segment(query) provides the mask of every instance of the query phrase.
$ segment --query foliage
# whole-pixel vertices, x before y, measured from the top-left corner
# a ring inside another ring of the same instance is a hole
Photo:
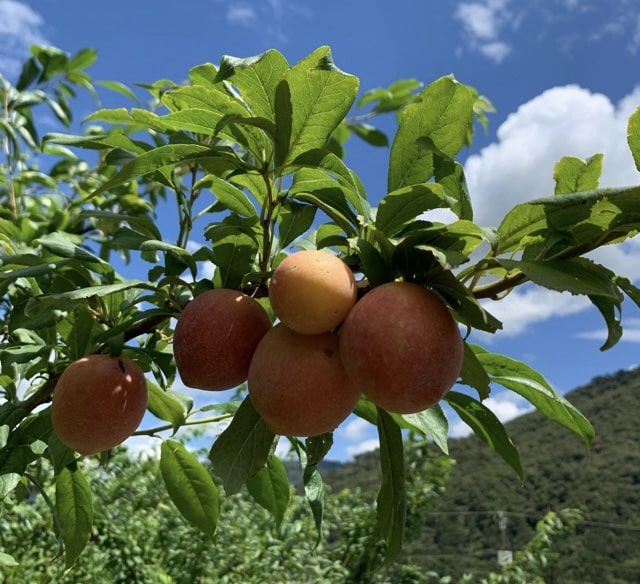
[[[152,379],[149,410],[162,424],[142,432],[160,440],[162,477],[177,509],[206,535],[225,529],[218,521],[220,505],[248,483],[250,493],[280,521],[287,501],[263,491],[285,492],[286,478],[273,456],[277,438],[267,430],[243,392],[206,419],[200,415],[216,406],[197,407],[177,390],[171,344],[172,320],[191,297],[214,286],[240,289],[264,301],[270,272],[293,247],[328,248],[345,260],[361,278],[361,291],[398,278],[424,283],[443,299],[463,328],[496,333],[502,325],[479,301],[498,298],[524,282],[587,296],[604,317],[610,334],[603,348],[613,347],[622,334],[620,312],[624,295],[640,305],[640,291],[627,279],[583,256],[590,251],[636,234],[640,188],[601,189],[598,184],[601,156],[584,161],[563,158],[555,169],[556,195],[515,206],[496,227],[475,225],[471,199],[457,155],[471,142],[475,122],[484,123],[491,104],[474,89],[447,75],[422,88],[412,80],[364,93],[356,103],[359,80],[336,67],[328,47],[321,47],[291,66],[275,49],[247,59],[224,57],[218,67],[208,62],[191,69],[184,84],[163,80],[143,86],[153,99],[150,107],[99,109],[87,117],[83,135],[51,133],[41,138],[37,130],[39,105],[46,104],[64,127],[72,128],[70,101],[80,87],[96,93],[87,69],[96,53],[86,49],[71,57],[56,49],[35,47],[16,84],[1,79],[3,160],[0,175],[0,274],[1,311],[0,497],[47,481],[33,481],[33,468],[48,469],[55,474],[56,493],[51,505],[68,566],[73,564],[90,538],[95,490],[90,488],[77,457],[52,433],[48,405],[59,375],[72,360],[90,353],[127,354],[136,360]],[[461,381],[470,392],[451,391],[445,399],[485,442],[522,476],[520,456],[504,427],[482,402],[495,382],[523,396],[544,415],[590,442],[595,432],[585,417],[527,365],[467,343]],[[402,434],[408,432],[433,439],[446,451],[447,422],[439,406],[413,416],[390,415],[362,399],[354,412],[379,428],[382,478],[377,498],[377,533],[389,563],[401,553],[408,510]],[[377,146],[390,143],[387,184],[380,199],[369,198],[358,174],[343,161],[347,141],[352,135]],[[304,440],[288,437],[301,461],[305,491],[319,535],[325,515],[323,480],[317,466],[331,448],[331,434]],[[215,482],[200,460],[160,431],[223,421],[230,423],[208,453]],[[389,111],[396,113],[397,129],[391,140],[365,121]],[[629,121],[629,146],[637,160],[639,119],[635,114]],[[448,208],[456,218],[448,224],[429,219],[429,210]],[[116,82],[102,84],[131,98],[136,94]],[[216,266],[212,279],[202,273],[206,265]],[[175,226],[163,224],[171,216],[178,218]],[[126,277],[134,264],[137,278]]]

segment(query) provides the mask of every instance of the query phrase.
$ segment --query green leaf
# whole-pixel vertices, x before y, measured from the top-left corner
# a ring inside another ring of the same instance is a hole
[[[43,295],[29,299],[24,313],[29,316],[58,309],[67,309],[74,308],[77,301],[84,300],[88,298],[99,296],[104,296],[125,290],[142,286],[143,282],[134,280],[115,284],[92,286],[55,294],[49,294]]]
[[[243,217],[257,217],[257,213],[256,208],[244,192],[227,181],[220,178],[214,175],[207,175],[206,180],[210,182],[210,188],[217,200],[229,210]]]
[[[175,431],[182,425],[185,420],[185,410],[181,401],[173,397],[173,392],[164,390],[154,383],[147,379],[147,384],[149,391],[147,408],[153,415],[159,419],[169,422]]]
[[[253,114],[275,121],[275,99],[277,86],[289,68],[287,60],[281,53],[272,48],[259,56],[242,59],[229,56],[223,57],[214,82],[229,80],[239,92],[244,101],[248,103]]]
[[[207,236],[212,242],[212,252],[213,260],[219,272],[221,287],[237,289],[242,287],[244,276],[252,271],[258,250],[258,244],[254,236],[247,233],[243,228],[232,225],[216,225],[207,230]]]
[[[337,68],[333,62],[330,49],[326,46],[319,48],[288,70],[277,86],[275,107],[276,115],[276,166],[285,166],[308,150],[324,148],[332,133],[348,112],[356,97],[359,83],[358,78],[344,73]]]
[[[382,480],[377,499],[377,514],[376,533],[386,544],[385,564],[391,563],[401,552],[403,548],[407,498],[405,483],[405,466],[402,434],[399,426],[390,414],[378,408],[378,428],[380,444],[380,460],[382,475]]]
[[[637,169],[640,170],[640,107],[638,107],[628,119],[627,132],[627,141],[630,149]]]
[[[96,84],[115,92],[130,98],[135,101],[138,101],[135,93],[124,84],[118,81],[106,80],[102,81],[97,81]]]
[[[338,181],[331,179],[322,169],[302,168],[295,173],[293,183],[289,191],[289,197],[316,205],[332,219],[349,235],[355,235],[355,230],[358,225],[358,218],[349,204],[345,189]]]
[[[348,123],[347,126],[351,131],[370,145],[380,147],[385,147],[389,145],[388,137],[385,133],[369,124],[363,123]]]
[[[491,353],[476,345],[471,345],[480,363],[490,377],[492,383],[497,383],[519,394],[537,408],[543,415],[575,433],[584,439],[588,445],[596,434],[590,422],[569,402],[555,391],[541,374],[522,362],[503,355]]]
[[[559,291],[567,291],[574,294],[601,296],[609,298],[618,302],[622,302],[622,296],[612,279],[614,274],[609,270],[591,260],[584,258],[577,258],[568,260],[524,261],[499,259],[498,263],[509,270],[521,270],[530,281],[549,289]]]
[[[112,274],[114,270],[112,266],[83,247],[75,244],[71,239],[69,235],[59,232],[53,232],[36,240],[44,249],[62,258],[70,259],[74,259],[92,264],[92,269],[104,274]]]
[[[220,515],[220,507],[218,490],[208,471],[197,458],[181,444],[172,440],[163,440],[161,447],[160,469],[168,492],[172,500],[184,518],[207,535],[212,536],[216,529]]]
[[[316,207],[311,205],[302,204],[287,199],[282,202],[279,208],[278,219],[278,232],[279,244],[281,248],[285,248],[297,238],[307,232],[313,223],[316,212]]]
[[[406,186],[427,182],[434,174],[433,152],[418,141],[428,139],[440,153],[453,158],[465,144],[469,130],[473,121],[473,96],[467,87],[448,76],[437,80],[424,89],[415,103],[407,106],[401,114],[398,129],[393,141],[390,154],[387,191],[392,192]]]
[[[564,157],[554,166],[555,194],[557,195],[594,190],[598,188],[600,176],[602,172],[603,154],[597,154],[583,161],[583,160],[573,157]]]
[[[163,145],[143,153],[124,165],[119,172],[93,192],[94,196],[126,183],[138,177],[146,175],[167,167],[186,162],[207,158],[226,157],[230,156],[228,148],[224,147],[213,147],[200,144],[191,143],[187,144],[173,144]]]
[[[267,460],[266,466],[259,471],[247,480],[247,487],[249,492],[255,501],[268,511],[274,518],[276,525],[276,530],[279,530],[287,508],[291,494],[289,482],[286,470],[282,461],[276,455],[271,455]]]
[[[354,240],[350,240],[357,250],[363,269],[364,273],[372,287],[374,287],[393,280],[393,271],[390,261],[378,248],[368,241],[362,238],[358,238]]]
[[[431,436],[437,446],[441,449],[443,453],[448,454],[448,445],[447,441],[449,428],[448,421],[440,405],[436,404],[421,412],[410,414],[405,414],[401,416],[406,423],[409,424],[411,429],[418,430],[424,437]],[[396,418],[396,413],[392,416]]]
[[[376,217],[375,225],[389,237],[394,236],[406,225],[416,220],[419,215],[429,210],[449,206],[442,186],[432,183],[430,184],[416,184],[403,187],[387,194],[380,202]]]
[[[523,479],[523,472],[518,451],[506,431],[504,427],[495,414],[480,402],[464,394],[450,390],[444,398],[466,424],[472,429],[474,433],[492,449],[501,456],[508,465],[515,470],[519,477]]]
[[[13,567],[19,566],[20,564],[10,555],[6,553],[2,552],[0,552],[0,566]]]
[[[486,399],[490,394],[490,385],[491,381],[489,376],[479,360],[471,346],[466,342],[464,342],[464,352],[463,363],[460,378],[462,383],[477,390],[480,400]]]
[[[229,425],[214,442],[209,454],[214,474],[222,480],[226,493],[230,495],[238,492],[248,479],[255,474],[266,464],[275,436],[268,428],[251,403],[250,398],[246,396]]]
[[[56,478],[55,499],[56,511],[62,535],[65,552],[65,563],[67,568],[71,567],[80,555],[88,542],[91,534],[94,513],[90,486],[81,470],[77,465],[73,465],[62,469]]]

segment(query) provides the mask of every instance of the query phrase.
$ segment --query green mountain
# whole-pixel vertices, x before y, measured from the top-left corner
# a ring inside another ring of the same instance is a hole
[[[582,510],[584,520],[577,524],[575,535],[566,537],[555,546],[560,556],[551,564],[546,582],[569,583],[640,583],[640,410],[640,367],[633,370],[595,378],[588,384],[568,393],[566,397],[587,416],[596,429],[596,437],[589,447],[579,438],[535,412],[520,417],[505,425],[519,451],[526,475],[524,482],[494,453],[475,436],[450,440],[450,453],[455,461],[444,493],[429,512],[421,533],[413,534],[408,552],[412,560],[440,573],[456,577],[466,572],[484,574],[496,568],[498,550],[518,550],[531,538],[536,523],[547,511],[573,507]],[[365,488],[378,483],[376,455],[363,455],[326,478],[333,488],[357,484]]]

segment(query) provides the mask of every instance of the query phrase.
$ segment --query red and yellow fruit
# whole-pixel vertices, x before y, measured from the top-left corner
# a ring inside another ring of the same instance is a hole
[[[377,287],[366,294],[351,310],[340,331],[340,354],[350,380],[375,404],[389,411],[404,414],[419,412],[437,403],[455,383],[460,372],[463,358],[463,342],[457,325],[446,306],[436,295],[417,283],[391,282]]]
[[[315,334],[331,331],[344,320],[356,301],[356,283],[352,272],[342,260],[330,253],[318,250],[304,250],[289,255],[281,262],[273,273],[269,287],[269,298],[274,312],[281,322],[291,329],[301,334]]]
[[[333,430],[351,413],[359,397],[359,391],[350,383],[340,358],[338,337],[335,333],[329,332],[312,335],[299,334],[282,324],[278,324],[264,336],[254,354],[248,377],[248,390],[252,403],[269,428],[276,434],[296,436],[314,436]]]
[[[246,381],[252,356],[259,342],[271,327],[272,323],[266,311],[255,299],[239,291],[228,289],[216,289],[202,293],[188,303],[180,315],[175,328],[173,343],[174,356],[181,379],[189,387],[207,390],[223,390],[235,387]]]
[[[148,391],[144,373],[135,362],[124,356],[114,357],[106,355],[89,355],[73,362],[64,371],[58,380],[53,393],[51,413],[53,429],[63,443],[82,454],[88,455],[112,448],[120,444],[136,430],[142,420],[147,405]]]

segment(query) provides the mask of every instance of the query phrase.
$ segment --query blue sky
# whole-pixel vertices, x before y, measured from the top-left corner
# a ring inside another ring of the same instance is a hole
[[[193,0],[181,3],[158,0],[152,3],[115,0],[94,3],[83,0],[0,0],[0,72],[9,77],[15,76],[30,43],[49,43],[72,53],[85,46],[98,49],[98,61],[91,71],[95,79],[119,80],[130,86],[166,78],[181,81],[190,67],[207,61],[217,63],[222,55],[250,56],[275,46],[293,63],[320,45],[330,45],[338,67],[360,77],[362,91],[411,76],[425,83],[452,72],[460,81],[473,85],[496,105],[487,134],[479,130],[472,148],[462,156],[478,223],[495,226],[506,210],[523,200],[553,193],[552,166],[564,154],[584,158],[600,152],[605,154],[602,186],[640,184],[640,176],[626,147],[626,121],[640,103],[640,0],[491,0],[432,2],[409,0],[353,2],[327,0],[321,4],[307,0]],[[493,337],[474,337],[490,349],[526,361],[542,373],[562,393],[589,381],[592,377],[640,364],[640,312],[625,302],[623,315],[626,335],[616,347],[603,353],[598,350],[605,333],[599,314],[583,299],[526,286],[487,308],[505,323],[504,331]],[[348,162],[359,173],[374,204],[384,191],[387,150],[360,146],[351,142]],[[337,430],[333,458],[345,458],[377,444],[375,430],[358,420],[350,420]],[[594,253],[596,259],[640,285],[640,239]],[[496,387],[487,404],[504,420],[526,411],[527,404]],[[105,95],[104,104],[111,107],[131,105],[118,95]],[[90,113],[95,104],[84,98],[78,106],[80,116]],[[468,430],[452,417],[452,435],[462,435]]]

